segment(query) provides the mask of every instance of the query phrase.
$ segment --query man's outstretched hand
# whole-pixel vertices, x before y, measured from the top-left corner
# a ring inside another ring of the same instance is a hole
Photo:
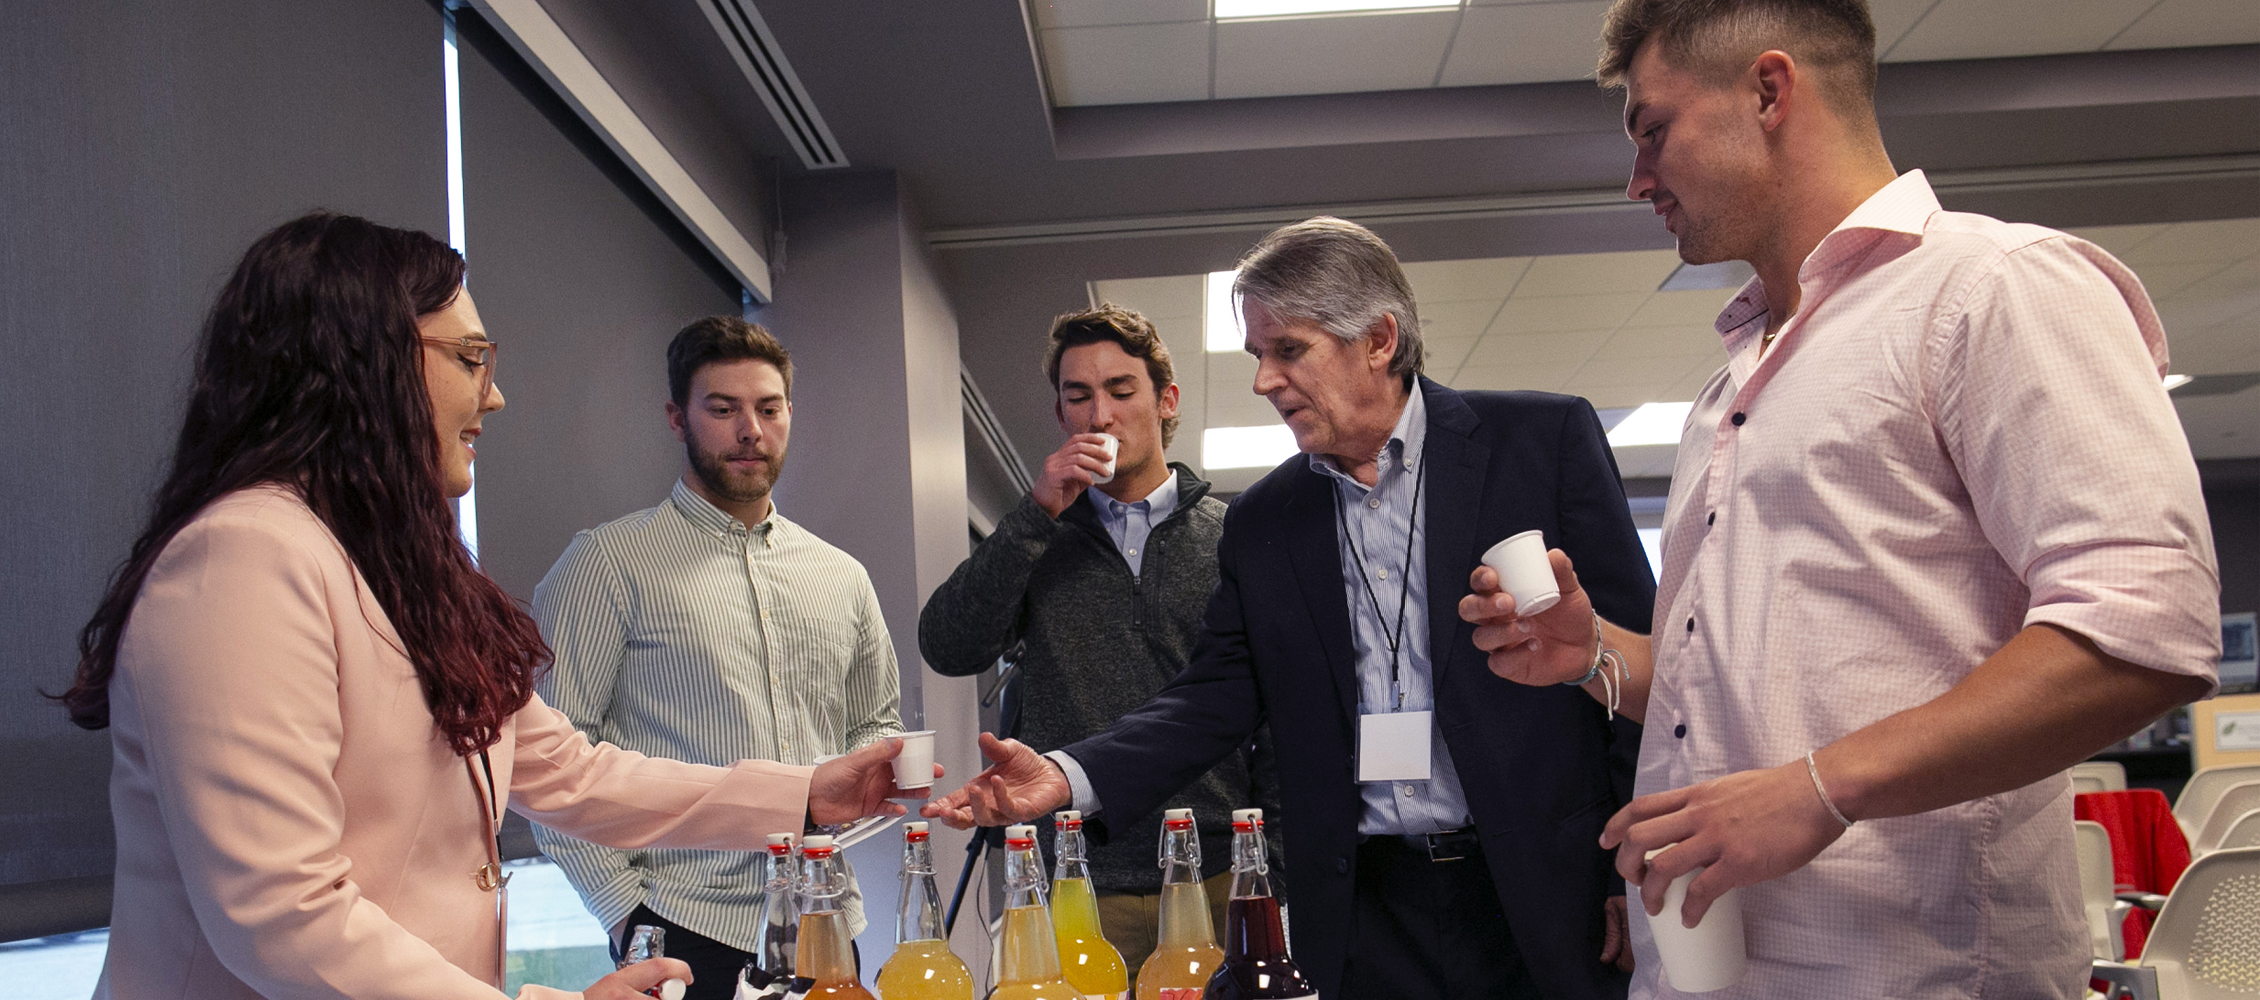
[[[994,764],[957,790],[922,807],[921,814],[958,829],[1026,822],[1071,804],[1072,793],[1064,774],[1054,765],[1017,740],[1002,740],[984,732],[979,738],[980,751]]]

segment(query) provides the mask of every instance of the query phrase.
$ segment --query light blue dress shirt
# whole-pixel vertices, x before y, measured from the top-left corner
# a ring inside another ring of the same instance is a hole
[[[1164,482],[1144,499],[1133,503],[1126,503],[1105,494],[1098,485],[1087,488],[1087,494],[1101,523],[1128,564],[1132,577],[1141,576],[1142,558],[1152,527],[1164,521],[1174,512],[1179,500],[1177,477],[1173,469]]]
[[[1342,472],[1330,457],[1310,455],[1310,467],[1334,481],[1338,508],[1337,541],[1350,617],[1362,714],[1392,711],[1390,632],[1397,628],[1397,599],[1404,601],[1404,624],[1398,652],[1401,711],[1433,711],[1426,580],[1425,518],[1430,500],[1423,489],[1417,511],[1413,501],[1426,432],[1425,402],[1417,389],[1410,394],[1390,439],[1380,452],[1376,484],[1369,489]],[[1470,826],[1471,821],[1460,781],[1432,718],[1430,728],[1431,780],[1364,784],[1359,787],[1366,807],[1358,828],[1363,835],[1428,834]],[[1080,764],[1063,750],[1044,755],[1058,764],[1071,787],[1073,806],[1090,816],[1102,808]],[[1360,563],[1374,581],[1370,597],[1361,578]],[[1375,615],[1376,601],[1387,619]]]

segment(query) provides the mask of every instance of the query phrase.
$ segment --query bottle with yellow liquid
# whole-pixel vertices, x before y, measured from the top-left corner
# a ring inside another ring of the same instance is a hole
[[[1081,812],[1070,810],[1055,813],[1055,867],[1051,905],[1059,958],[1065,979],[1089,1000],[1127,1000],[1130,987],[1127,967],[1118,950],[1103,937],[1089,866]]]
[[[1046,877],[1037,851],[1033,825],[1016,825],[1006,828],[1006,909],[1000,952],[999,985],[990,1000],[1081,1000],[1081,994],[1063,978],[1049,908],[1046,902]]]
[[[1159,862],[1163,872],[1156,948],[1139,970],[1136,983],[1136,1000],[1199,1000],[1209,979],[1225,958],[1218,946],[1201,873],[1201,849],[1191,809],[1168,809],[1164,815]]]
[[[843,904],[849,883],[831,836],[809,835],[802,840],[800,877],[797,884],[800,914],[794,970],[798,978],[811,981],[805,996],[872,1000],[877,999],[862,986],[857,977],[848,920]]]
[[[965,964],[949,950],[943,930],[943,915],[935,880],[928,823],[910,822],[905,824],[901,903],[898,915],[898,948],[881,969],[876,980],[877,992],[883,1000],[971,1000],[975,996],[973,980]]]

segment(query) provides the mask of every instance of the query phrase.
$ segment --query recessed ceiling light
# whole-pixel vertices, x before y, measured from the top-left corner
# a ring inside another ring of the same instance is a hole
[[[1353,13],[1426,9],[1455,9],[1461,5],[1457,2],[1439,2],[1435,0],[1215,0],[1214,15],[1217,20],[1228,20],[1318,14]]]
[[[1202,466],[1208,470],[1235,468],[1266,468],[1275,466],[1299,452],[1291,430],[1283,424],[1259,426],[1215,427],[1204,429],[1202,443]]]
[[[1212,353],[1238,352],[1244,348],[1244,337],[1240,329],[1239,318],[1233,305],[1232,294],[1235,271],[1228,270],[1209,273],[1205,279],[1204,304],[1204,340],[1206,351]]]
[[[2181,373],[2176,373],[2163,376],[2163,385],[2166,390],[2171,391],[2192,381],[2194,376]]]
[[[1609,443],[1614,447],[1649,445],[1674,445],[1679,443],[1684,426],[1692,410],[1693,401],[1681,402],[1653,402],[1642,405],[1607,433]]]

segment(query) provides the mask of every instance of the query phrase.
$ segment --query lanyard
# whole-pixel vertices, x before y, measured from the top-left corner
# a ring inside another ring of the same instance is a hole
[[[1415,474],[1415,486],[1407,528],[1407,546],[1400,576],[1400,598],[1395,629],[1390,630],[1358,548],[1344,514],[1340,490],[1336,490],[1336,511],[1345,544],[1349,547],[1377,621],[1383,628],[1390,654],[1390,687],[1393,712],[1402,708],[1403,695],[1399,679],[1400,645],[1405,634],[1406,610],[1410,586],[1410,563],[1419,515],[1419,504],[1425,480],[1425,462],[1423,457]],[[1375,489],[1379,488],[1379,478],[1377,474]]]
[[[475,794],[479,800],[487,824],[486,847],[489,860],[473,872],[472,877],[480,890],[496,893],[496,955],[498,976],[507,970],[506,938],[507,926],[507,885],[512,876],[502,870],[499,854],[500,801],[494,779],[489,750],[483,748],[479,753],[479,764],[485,775],[483,786],[478,772],[471,769],[470,759],[466,757],[465,762]]]

